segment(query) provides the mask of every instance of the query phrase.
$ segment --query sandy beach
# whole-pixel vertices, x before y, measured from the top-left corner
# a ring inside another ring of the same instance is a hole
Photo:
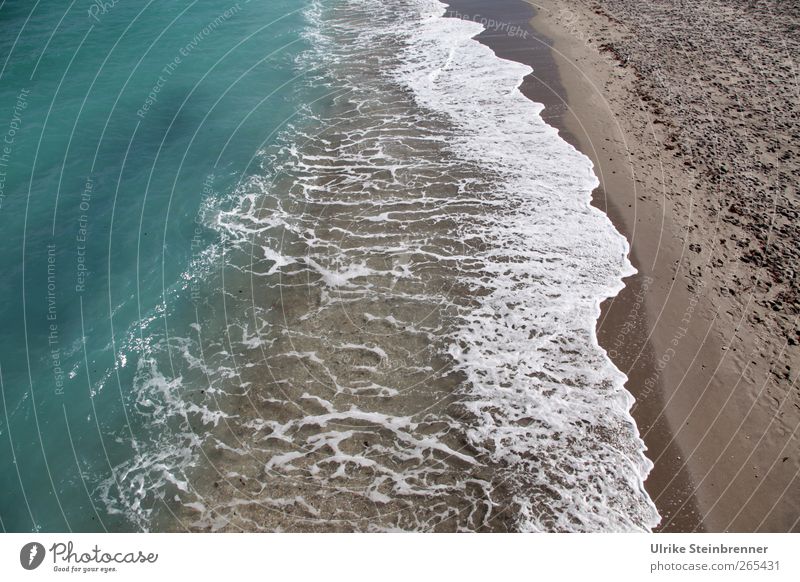
[[[493,3],[455,1],[450,9],[463,18],[494,21],[479,39],[504,57],[531,65],[535,71],[522,87],[527,96],[546,105],[544,118],[593,161],[602,186],[595,193],[595,204],[606,211],[632,244],[632,260],[638,271],[621,294],[606,303],[597,329],[601,344],[628,378],[627,388],[637,399],[632,411],[655,466],[645,485],[663,517],[658,531],[798,531],[800,519],[799,441],[800,414],[797,274],[795,268],[798,253],[796,183],[799,172],[793,140],[798,136],[798,94],[791,54],[797,54],[797,5],[759,4],[759,8],[712,2],[649,6],[633,2],[536,1],[535,6],[512,0]]]

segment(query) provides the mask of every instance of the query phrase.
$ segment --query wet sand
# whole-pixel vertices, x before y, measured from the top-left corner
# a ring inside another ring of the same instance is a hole
[[[530,65],[535,71],[521,88],[527,96],[546,105],[545,118],[570,142],[592,159],[601,182],[594,199],[632,244],[632,261],[639,271],[618,296],[605,304],[598,326],[599,341],[629,380],[627,386],[637,400],[632,412],[655,466],[645,485],[663,517],[659,531],[797,531],[800,514],[798,436],[800,399],[795,378],[798,369],[796,275],[790,265],[798,245],[788,217],[797,216],[788,191],[769,206],[769,193],[790,183],[797,170],[793,149],[763,146],[779,163],[743,167],[751,144],[757,153],[764,139],[759,114],[768,111],[785,135],[797,130],[796,95],[783,72],[786,65],[773,54],[780,45],[763,40],[749,61],[727,53],[737,49],[714,44],[715,25],[734,25],[742,15],[725,13],[722,6],[705,4],[694,22],[664,8],[636,7],[634,2],[612,2],[617,12],[576,1],[536,2],[537,9],[518,0],[453,0],[450,12],[471,20],[492,19],[491,27],[478,38],[501,56]],[[747,82],[752,62],[761,63],[760,77],[785,92],[777,107]],[[769,14],[758,13],[745,20],[751,45],[770,29]],[[687,46],[705,48],[703,68],[691,70],[693,60],[681,51]],[[732,101],[740,104],[738,115],[729,109]],[[734,75],[721,65],[734,61]],[[683,76],[679,65],[691,67]]]

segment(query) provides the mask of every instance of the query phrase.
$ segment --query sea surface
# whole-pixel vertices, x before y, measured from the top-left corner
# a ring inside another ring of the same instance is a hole
[[[642,484],[651,467],[635,426],[624,376],[596,343],[595,325],[602,299],[615,295],[632,272],[627,242],[589,199],[598,183],[590,162],[540,119],[541,108],[517,90],[529,67],[503,60],[473,39],[483,26],[447,17],[438,0],[254,0],[237,2],[40,2],[0,3],[0,231],[3,235],[0,355],[0,526],[10,531],[647,531],[659,517]]]

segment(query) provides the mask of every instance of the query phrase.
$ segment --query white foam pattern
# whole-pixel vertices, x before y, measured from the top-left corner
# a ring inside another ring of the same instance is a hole
[[[443,17],[444,5],[432,0],[398,0],[376,6],[373,0],[316,1],[308,11],[311,48],[298,62],[310,91],[321,97],[288,125],[279,145],[262,152],[261,169],[243,181],[226,204],[207,215],[221,242],[207,251],[203,267],[205,301],[178,317],[172,308],[170,340],[149,341],[141,353],[134,394],[142,415],[162,432],[102,490],[108,506],[148,524],[160,502],[184,527],[205,530],[637,531],[654,527],[659,517],[642,484],[651,467],[629,411],[631,400],[623,376],[598,345],[594,330],[601,301],[622,289],[622,278],[633,273],[626,241],[589,199],[597,181],[590,162],[540,119],[541,108],[517,90],[530,68],[500,59],[474,39],[481,26]]]

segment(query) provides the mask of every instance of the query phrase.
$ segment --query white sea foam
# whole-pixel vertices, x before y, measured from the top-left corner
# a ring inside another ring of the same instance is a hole
[[[591,191],[599,184],[589,159],[573,149],[539,115],[543,107],[526,99],[517,88],[531,68],[496,57],[491,50],[472,39],[484,28],[477,23],[443,18],[444,6],[436,1],[421,0],[423,17],[409,28],[410,42],[397,77],[412,89],[420,105],[447,114],[461,130],[452,145],[465,159],[471,159],[502,176],[498,185],[510,211],[487,216],[471,234],[492,241],[479,258],[486,277],[479,284],[482,299],[478,308],[462,314],[464,320],[449,350],[469,379],[468,406],[482,421],[468,431],[471,443],[502,465],[519,466],[510,477],[519,483],[520,528],[534,530],[630,530],[656,526],[659,517],[642,484],[651,468],[629,410],[633,399],[623,386],[626,379],[598,345],[595,329],[602,299],[614,296],[622,287],[621,279],[636,272],[627,259],[629,246],[604,214],[590,205]],[[557,489],[559,499],[548,501],[549,511],[537,507],[530,488]]]
[[[137,362],[133,401],[154,432],[100,489],[107,506],[147,528],[159,503],[196,529],[629,531],[653,528],[659,517],[642,484],[651,467],[629,412],[632,398],[624,389],[625,378],[598,345],[595,330],[600,302],[621,290],[622,278],[633,273],[625,240],[589,201],[597,182],[589,160],[566,143],[540,117],[542,106],[527,100],[517,89],[530,68],[500,59],[473,39],[481,25],[443,17],[444,6],[435,0],[397,0],[376,13],[373,1],[345,0],[334,5],[318,1],[308,11],[311,48],[298,62],[314,85],[330,91],[324,106],[307,108],[303,116],[263,158],[264,173],[244,180],[224,206],[203,213],[224,244],[211,245],[181,283],[205,276],[203,310],[165,308],[131,333],[119,361]],[[161,315],[170,319],[170,338],[157,339]]]

